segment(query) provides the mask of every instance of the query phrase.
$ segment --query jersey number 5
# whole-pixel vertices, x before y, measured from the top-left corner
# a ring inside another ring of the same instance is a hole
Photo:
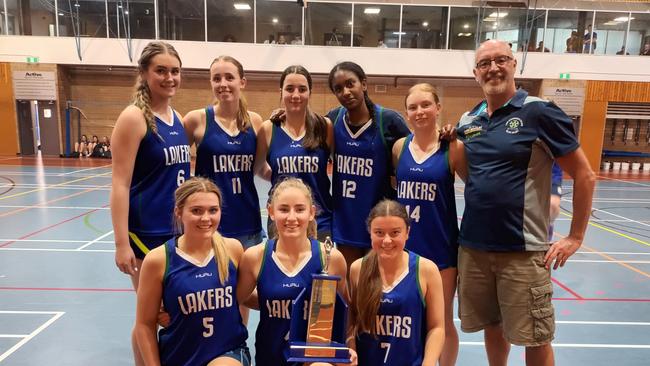
[[[205,329],[203,333],[203,338],[207,338],[213,335],[213,332],[214,328],[212,323],[213,323],[214,318],[212,317],[204,317],[203,320],[203,325]]]

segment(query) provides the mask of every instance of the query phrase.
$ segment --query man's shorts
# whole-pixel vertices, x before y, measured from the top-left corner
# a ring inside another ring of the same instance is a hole
[[[489,252],[471,249],[461,246],[459,250],[459,313],[461,320],[461,329],[465,332],[475,332],[483,329],[487,326],[501,324],[507,342],[522,346],[540,346],[551,342],[554,338],[555,323],[553,306],[551,301],[553,289],[550,277],[550,271],[544,268],[544,252]]]

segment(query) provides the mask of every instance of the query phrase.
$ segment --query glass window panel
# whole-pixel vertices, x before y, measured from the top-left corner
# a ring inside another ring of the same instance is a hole
[[[402,48],[415,48],[442,49],[446,48],[447,7],[404,6],[402,17]],[[405,39],[410,41],[405,43]]]
[[[627,29],[629,13],[611,12],[596,12],[596,23],[594,31],[594,35],[597,39],[592,42],[595,54],[604,54],[615,55],[619,51],[622,55],[622,51],[625,45],[625,36]]]
[[[627,44],[629,55],[638,55],[643,54],[647,56],[650,55],[650,14],[646,13],[633,13],[630,25],[630,32]]]
[[[355,4],[354,15],[354,23],[353,46],[370,47],[383,47],[398,48],[399,32],[400,7],[395,5]],[[402,36],[402,47],[407,47],[412,42],[417,42],[413,35],[408,39]]]
[[[536,52],[549,52],[542,39],[542,31],[544,24],[545,10],[533,10],[506,8],[486,8],[482,14],[481,27],[482,27],[480,41],[482,42],[489,39],[498,39],[510,43],[513,50],[523,51],[528,43],[527,51]]]
[[[571,11],[549,10],[548,15],[547,28],[546,26],[544,37],[545,46],[550,49],[552,53],[582,53],[584,49],[583,43],[585,33],[587,33],[587,26],[592,23],[593,12],[589,11]]]
[[[159,36],[161,39],[174,40],[184,40],[201,41],[205,40],[204,25],[204,0],[158,0],[159,22]]]
[[[254,43],[254,32],[253,28],[254,24],[254,0],[218,1],[214,1],[208,0],[207,4],[208,24],[208,41],[230,41],[244,43]]]
[[[55,29],[54,6],[54,0],[45,1],[33,0],[6,0],[8,20],[7,29],[9,35],[19,35],[52,36],[56,35]],[[4,17],[4,12],[2,15],[2,34],[5,34]]]
[[[302,44],[302,7],[295,1],[283,1],[257,0],[257,43],[263,43],[268,40],[272,34],[275,41],[279,44]],[[310,7],[314,4],[309,4]]]
[[[127,1],[112,0],[108,2],[109,24],[109,38],[128,38],[126,34],[130,34],[130,38],[137,39],[155,39],[155,23],[154,0],[145,0],[137,2]]]
[[[477,23],[478,9],[476,8],[452,7],[450,14],[450,24],[449,49],[469,50],[475,50],[475,40],[477,28]]]
[[[352,4],[318,3],[312,2],[305,10],[305,32],[306,44],[313,45],[350,46],[351,42]]]
[[[80,1],[76,0],[66,1],[58,0],[59,23],[60,27],[59,36],[63,36],[102,37],[106,37],[106,13],[105,2],[93,0]]]

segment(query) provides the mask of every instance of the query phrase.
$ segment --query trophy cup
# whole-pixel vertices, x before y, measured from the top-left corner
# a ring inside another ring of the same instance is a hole
[[[307,306],[302,305],[306,303],[307,289],[303,289],[293,303],[291,315],[291,325],[289,337],[290,348],[288,362],[313,362],[350,363],[349,349],[345,344],[347,312],[347,305],[343,299],[337,292],[337,284],[340,278],[328,274],[331,251],[334,245],[328,236],[324,242],[325,250],[325,259],[322,274],[312,274],[311,296]],[[305,328],[305,318],[307,323]]]

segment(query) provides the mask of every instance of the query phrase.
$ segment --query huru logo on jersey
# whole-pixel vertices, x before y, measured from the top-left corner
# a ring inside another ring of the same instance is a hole
[[[195,278],[199,278],[212,277],[212,273],[209,272],[205,272],[200,274],[195,275]]]
[[[178,135],[180,134],[176,131],[172,131],[168,134],[174,136],[174,135]]]
[[[345,143],[349,146],[353,146],[357,147],[361,145],[357,142],[351,141],[349,141]]]
[[[520,128],[523,127],[523,121],[519,118],[511,118],[505,123],[506,127],[506,133],[511,134],[515,134],[519,133]]]
[[[227,144],[230,145],[241,145],[241,142],[236,140],[232,141],[228,141]]]
[[[383,298],[385,299],[381,299],[381,303],[387,303],[392,304],[393,302],[393,300],[389,298]]]
[[[288,145],[292,148],[301,148],[302,146],[303,145],[299,142],[293,142]]]
[[[417,172],[423,172],[423,169],[418,167],[412,167],[408,170],[412,171]]]
[[[282,286],[286,288],[298,288],[301,286],[297,283],[293,282],[289,283],[283,283]]]

